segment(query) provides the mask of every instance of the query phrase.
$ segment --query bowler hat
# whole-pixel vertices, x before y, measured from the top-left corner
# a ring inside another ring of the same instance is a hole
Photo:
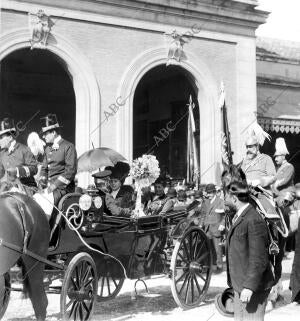
[[[224,316],[229,317],[234,317],[234,291],[232,288],[228,288],[223,291],[223,292],[218,294],[215,298],[215,305],[219,313]]]
[[[0,136],[6,133],[9,133],[16,132],[16,129],[14,125],[14,120],[9,118],[4,118],[0,123]]]
[[[205,189],[206,193],[209,193],[216,192],[216,186],[214,184],[210,183],[209,185],[208,183]]]
[[[57,120],[57,118],[56,114],[49,114],[44,117],[40,118],[41,120],[42,128],[41,133],[44,133],[50,130],[57,129],[57,128],[61,128],[63,126],[60,126]]]

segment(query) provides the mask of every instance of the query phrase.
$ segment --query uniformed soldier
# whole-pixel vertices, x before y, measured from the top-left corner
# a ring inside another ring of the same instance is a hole
[[[275,151],[274,158],[275,156],[275,161],[279,167],[278,166],[277,172],[275,178],[276,179],[272,187],[274,193],[277,197],[277,203],[281,206],[285,196],[286,192],[294,192],[294,178],[295,170],[293,165],[286,160],[286,157],[289,153],[286,146],[284,138],[281,137],[276,139],[275,147]]]
[[[243,159],[241,168],[244,172],[246,176],[247,181],[249,185],[256,186],[260,185],[266,189],[270,189],[271,184],[275,182],[276,169],[271,157],[265,154],[259,152],[259,146],[263,144],[266,137],[269,137],[269,135],[263,131],[261,127],[256,123],[254,129],[246,140],[245,142],[246,148],[246,157]]]
[[[2,182],[1,186],[1,190],[7,190],[16,185],[29,195],[33,195],[33,191],[36,186],[34,176],[37,172],[37,162],[34,156],[28,147],[16,141],[14,137],[16,130],[13,119],[5,118],[0,123],[0,145],[1,149],[0,158],[0,177]]]
[[[65,194],[74,192],[75,188],[75,181],[74,181],[77,170],[77,153],[74,145],[61,137],[60,132],[61,127],[58,122],[55,114],[49,114],[41,119],[42,123],[42,135],[47,145],[45,149],[45,155],[41,171],[40,183],[41,187],[47,187],[48,194],[53,192],[54,201],[54,205],[57,205],[59,201]]]

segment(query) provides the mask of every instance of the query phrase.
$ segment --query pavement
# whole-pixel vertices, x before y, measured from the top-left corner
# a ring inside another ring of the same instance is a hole
[[[170,280],[166,277],[155,277],[146,281],[150,293],[148,295],[140,282],[138,286],[138,295],[136,299],[132,299],[131,295],[134,284],[134,280],[126,280],[120,293],[114,300],[102,303],[97,303],[95,307],[93,320],[97,320],[106,321],[110,320],[119,321],[131,320],[142,321],[172,321],[177,320],[186,321],[227,321],[231,319],[221,316],[216,309],[214,303],[215,296],[227,287],[226,280],[226,272],[221,273],[213,275],[205,301],[198,307],[190,310],[184,311],[178,307],[173,299],[170,288]],[[300,321],[300,305],[290,303],[291,294],[288,288],[290,275],[293,259],[293,254],[291,253],[283,260],[283,300],[277,303],[274,309],[271,303],[268,304],[265,321]],[[28,299],[23,299],[20,292],[13,293],[6,313],[2,320],[17,321],[32,321],[34,316],[31,304]],[[60,304],[59,300],[60,296],[56,294],[48,294],[49,305],[47,311],[47,321],[56,321],[60,319],[59,308]]]

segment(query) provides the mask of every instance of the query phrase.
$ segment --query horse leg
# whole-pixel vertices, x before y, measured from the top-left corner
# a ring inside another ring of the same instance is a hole
[[[46,318],[46,310],[48,303],[47,297],[45,291],[43,281],[44,268],[44,264],[33,259],[27,256],[23,258],[24,270],[25,273],[24,278],[24,285],[25,291],[27,291],[30,299],[35,313],[36,319],[39,321],[44,321]]]

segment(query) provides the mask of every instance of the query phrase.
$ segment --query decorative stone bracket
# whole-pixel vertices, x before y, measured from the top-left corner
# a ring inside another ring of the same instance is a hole
[[[47,44],[47,40],[50,33],[51,29],[54,24],[50,18],[50,17],[46,15],[44,11],[40,9],[36,14],[30,13],[28,13],[28,19],[31,37],[30,39],[31,49],[37,48],[41,49],[45,49]]]
[[[185,35],[179,34],[178,34],[176,30],[173,30],[172,33],[165,33],[164,35],[169,37],[167,38],[172,38],[170,43],[169,44],[168,54],[167,59],[166,66],[167,66],[174,63],[179,63],[185,55],[184,54],[183,46],[187,41],[184,39]]]

